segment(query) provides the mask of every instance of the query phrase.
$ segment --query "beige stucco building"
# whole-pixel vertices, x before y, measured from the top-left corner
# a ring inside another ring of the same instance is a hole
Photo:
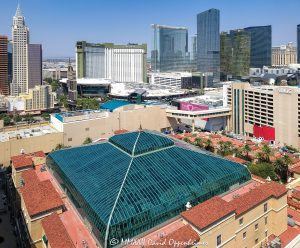
[[[238,83],[233,83],[227,87],[227,102],[232,111],[230,130],[237,134],[244,135],[248,137],[261,137],[274,143],[279,146],[290,145],[300,149],[300,91],[297,87],[281,86],[253,86],[248,83]]]
[[[36,152],[40,150],[46,153],[50,152],[59,144],[63,144],[63,133],[57,130],[48,124],[43,125],[32,125],[31,127],[27,126],[17,128],[15,127],[7,128],[3,129],[0,133],[0,165],[7,166],[10,164],[11,157],[18,155],[23,152],[28,153]]]
[[[55,114],[51,114],[51,124],[59,131],[64,133],[63,142],[67,146],[77,146],[82,145],[86,138],[90,138],[94,141],[103,138],[107,138],[113,135],[115,131],[123,129],[130,131],[137,131],[139,128],[153,130],[160,132],[171,128],[172,127],[176,126],[176,119],[167,117],[165,108],[161,106],[152,106],[132,104],[129,105],[123,106],[116,109],[112,112],[100,110],[92,111],[74,112]]]
[[[220,196],[214,197],[186,211],[181,214],[184,222],[192,227],[199,235],[201,243],[205,243],[210,247],[218,247],[227,248],[238,247],[242,248],[251,247],[264,247],[268,242],[268,237],[272,235],[278,236],[287,230],[287,191],[283,185],[272,182],[250,187],[249,191],[241,194],[231,195],[231,199],[227,196],[224,197]]]
[[[272,65],[275,66],[280,66],[292,64],[296,64],[297,62],[297,48],[293,46],[292,42],[290,42],[286,45],[284,45],[273,47],[272,48]]]

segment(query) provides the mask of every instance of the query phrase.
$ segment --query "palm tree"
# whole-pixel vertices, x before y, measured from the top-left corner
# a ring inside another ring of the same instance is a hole
[[[195,140],[195,145],[201,148],[203,148],[203,142],[201,138],[197,137]]]
[[[264,144],[261,149],[261,150],[263,154],[264,159],[267,163],[268,162],[270,161],[270,157],[273,153],[272,149],[268,146],[269,145]]]
[[[66,145],[59,143],[61,144],[57,144],[56,147],[51,151],[55,151],[60,150],[65,148],[69,148],[71,146],[64,146]]]
[[[245,154],[246,157],[249,158],[249,152],[251,152],[251,149],[249,145],[247,144],[245,144],[243,148],[242,149],[242,150]]]
[[[290,163],[291,161],[291,159],[289,158],[285,158],[283,157],[279,159],[276,159],[274,163],[274,167],[276,172],[279,176],[283,182],[285,182],[287,181],[288,173],[288,166],[287,162],[288,163],[290,159]],[[285,155],[288,157],[290,156]]]
[[[242,156],[242,152],[241,149],[235,147],[235,148],[232,149],[232,153],[237,157],[238,157]]]

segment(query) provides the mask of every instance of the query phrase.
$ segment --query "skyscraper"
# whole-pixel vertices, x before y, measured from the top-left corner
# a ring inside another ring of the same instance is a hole
[[[181,71],[186,69],[188,65],[189,61],[188,52],[188,32],[187,28],[181,27],[174,27],[154,24],[152,25],[153,31],[153,35],[154,45],[153,49],[151,53],[151,64],[152,70],[156,72],[177,71]]]
[[[9,89],[11,86],[13,74],[13,61],[12,63],[13,59],[12,60],[13,56],[13,50],[12,41],[9,41],[8,44],[8,54],[7,52],[8,60],[8,73]]]
[[[196,69],[197,67],[197,34],[191,37],[191,64],[192,69]]]
[[[297,63],[300,64],[300,24],[298,25],[297,26]]]
[[[13,50],[13,80],[11,90],[11,95],[18,95],[21,93],[27,93],[28,91],[28,50],[27,52],[29,41],[29,30],[25,24],[25,19],[22,14],[19,4],[18,6],[15,15],[13,18],[12,34]]]
[[[237,30],[231,30],[230,33],[222,32],[220,40],[221,43],[220,48],[220,59],[221,77],[223,80],[227,80],[227,76],[231,76],[234,78],[239,78],[243,76],[247,76],[249,74],[250,64],[250,34],[242,29]]]
[[[210,9],[197,15],[197,51],[198,55],[197,60],[197,69],[203,73],[207,73],[212,76],[208,83],[211,87],[213,82],[220,82],[220,11],[217,9]]]
[[[250,33],[251,39],[250,65],[250,67],[255,68],[261,68],[264,66],[271,66],[272,62],[272,29],[271,25],[267,25],[269,26],[260,26],[248,27],[244,29],[246,31]]]
[[[37,85],[41,85],[42,83],[42,45],[40,44],[28,44],[28,89],[32,89],[33,88]]]
[[[5,36],[0,36],[0,95],[7,95],[9,94],[9,90],[8,71],[8,38]]]

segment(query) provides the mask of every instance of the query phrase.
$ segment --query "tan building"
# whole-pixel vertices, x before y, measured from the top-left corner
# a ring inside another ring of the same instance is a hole
[[[0,165],[7,166],[10,164],[11,157],[21,154],[23,152],[28,153],[32,153],[36,151],[41,150],[45,153],[49,153],[59,144],[63,144],[63,133],[58,131],[52,127],[48,125],[33,125],[30,127],[20,127],[6,128],[1,130],[0,135]]]
[[[227,99],[228,107],[231,107],[232,113],[229,130],[233,131],[234,133],[244,135],[248,137],[260,137],[273,143],[280,146],[291,145],[296,148],[300,148],[300,91],[297,87],[273,86],[253,86],[248,83],[240,83],[232,83],[227,89]]]
[[[296,64],[297,62],[297,48],[293,46],[293,44],[294,43],[290,42],[286,45],[283,45],[275,47],[272,47],[272,65],[275,66],[282,66],[292,64]]]
[[[43,248],[44,246],[42,242],[43,230],[41,221],[52,213],[56,213],[59,214],[63,212],[64,204],[58,193],[51,184],[50,180],[40,181],[37,176],[34,170],[32,169],[26,171],[22,173],[23,186],[19,189],[19,191],[21,198],[21,208],[23,220],[27,228],[27,231],[30,237],[30,242],[32,247],[37,248]]]
[[[112,112],[101,110],[92,111],[70,112],[51,115],[51,124],[58,130],[64,133],[64,145],[69,146],[75,146],[82,145],[86,138],[90,138],[94,141],[103,138],[107,138],[113,135],[116,130],[124,129],[130,131],[136,131],[141,127],[144,129],[159,131],[167,130],[176,125],[176,120],[173,118],[168,118],[166,114],[166,109],[160,106],[149,106],[145,105],[129,104],[130,105],[123,106],[116,109]]]
[[[47,85],[41,85],[40,86],[36,86],[32,89],[29,89],[29,93],[27,94],[21,94],[20,96],[24,101],[24,111],[29,111],[44,110],[54,108],[54,95],[52,92],[51,86]]]
[[[216,196],[182,213],[181,215],[185,223],[191,226],[198,234],[201,238],[201,242],[205,243],[210,247],[229,247],[227,248],[238,247],[242,248],[251,247],[260,247],[265,245],[268,241],[268,237],[272,235],[278,236],[287,230],[287,191],[285,186],[272,182],[256,186],[245,193],[241,195],[233,195],[231,199],[224,197]]]

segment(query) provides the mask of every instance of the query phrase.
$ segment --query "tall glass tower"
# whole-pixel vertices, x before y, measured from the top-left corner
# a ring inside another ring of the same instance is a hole
[[[197,15],[197,52],[198,56],[197,61],[197,69],[202,72],[210,76],[208,82],[208,86],[212,86],[214,82],[220,82],[220,11],[217,9],[210,9]]]
[[[154,46],[151,52],[151,60],[152,70],[156,72],[177,71],[185,70],[188,66],[189,62],[188,51],[188,32],[187,28],[181,27],[175,27],[153,24],[152,26],[153,30]]]
[[[251,41],[250,63],[250,67],[255,68],[261,68],[264,66],[271,66],[272,64],[272,30],[271,25],[267,25],[269,26],[260,26],[248,27],[244,29],[246,31],[250,33]]]
[[[12,34],[13,54],[13,81],[11,87],[11,94],[16,96],[22,93],[28,93],[28,50],[27,52],[29,41],[29,30],[25,23],[25,19],[23,16],[19,5],[18,5],[15,16],[13,18]]]
[[[298,25],[297,26],[297,63],[300,64],[300,24]]]

